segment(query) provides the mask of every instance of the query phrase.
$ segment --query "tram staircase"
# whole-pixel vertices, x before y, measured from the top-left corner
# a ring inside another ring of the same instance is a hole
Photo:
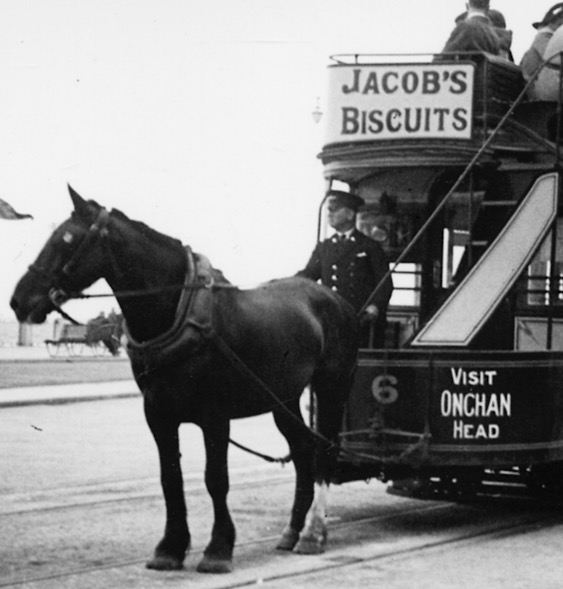
[[[512,85],[512,93],[516,87],[518,92],[514,99],[507,100],[509,82],[501,77],[501,99],[489,83],[481,81],[484,96],[490,95],[478,107],[480,125],[483,131],[481,145],[453,185],[393,265],[391,274],[409,254],[421,239],[429,233],[432,223],[477,167],[500,165],[503,159],[515,158],[519,161],[532,161],[540,154],[544,155],[542,164],[530,164],[555,172],[560,170],[560,151],[563,141],[563,117],[561,104],[550,102],[529,102],[525,100],[528,89],[544,66],[546,61],[527,84]],[[463,262],[466,267],[459,272],[455,283],[444,294],[428,317],[434,318],[444,304],[463,283],[463,279],[478,263],[520,209],[528,193],[523,195],[517,200],[505,194],[497,194],[491,191],[486,191],[479,205],[477,213],[469,230],[469,237]],[[426,327],[424,323],[403,345],[408,346],[416,344],[419,333]],[[487,80],[487,67],[481,69],[481,75]],[[495,109],[487,108],[487,103],[497,105]],[[534,252],[529,251],[530,260]]]

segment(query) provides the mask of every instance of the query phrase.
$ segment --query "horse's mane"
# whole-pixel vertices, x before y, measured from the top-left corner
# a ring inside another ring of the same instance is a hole
[[[129,223],[138,231],[143,234],[143,236],[160,245],[166,245],[172,243],[179,248],[183,248],[182,242],[178,239],[162,233],[150,227],[143,222],[130,219],[130,218],[118,209],[112,209],[111,214],[122,221]]]
[[[118,209],[112,208],[111,215],[117,220],[127,224],[157,246],[169,247],[171,246],[183,251],[185,248],[184,244],[178,239],[160,232],[152,228],[143,222],[132,219]],[[199,272],[206,276],[212,277],[216,283],[230,283],[223,274],[222,271],[214,267],[206,256],[193,252]],[[88,204],[98,213],[102,207],[95,200],[87,200]],[[73,219],[76,215],[76,210],[72,214]]]
[[[185,248],[184,244],[178,239],[162,233],[154,229],[142,222],[130,219],[127,215],[117,209],[112,209],[112,215],[114,215],[122,221],[127,222],[149,239],[157,244],[166,245],[172,243],[177,247],[183,249]],[[211,275],[216,283],[230,283],[224,275],[222,271],[214,267],[210,261],[205,255],[193,252],[194,254],[199,271]]]

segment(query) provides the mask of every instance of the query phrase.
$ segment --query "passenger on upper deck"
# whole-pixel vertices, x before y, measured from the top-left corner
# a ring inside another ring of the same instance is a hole
[[[500,11],[493,9],[489,9],[487,12],[487,16],[491,22],[493,28],[499,39],[500,47],[500,56],[514,63],[514,59],[511,51],[512,39],[513,35],[512,31],[507,29],[506,21],[504,16]],[[467,11],[455,18],[455,23],[458,24],[467,18],[468,14]]]
[[[442,51],[442,54],[446,54],[460,52],[484,52],[499,56],[501,50],[501,46],[499,38],[487,13],[489,9],[489,0],[469,0],[466,5],[467,9],[467,17],[459,21],[451,34]]]
[[[507,29],[506,21],[504,15],[499,11],[494,9],[490,9],[487,14],[499,39],[500,45],[500,56],[514,63],[514,59],[511,50],[513,34],[512,31]]]
[[[530,48],[525,52],[520,65],[524,79],[528,82],[536,72],[542,63],[547,45],[553,34],[563,23],[563,2],[559,2],[550,8],[541,21],[533,23],[533,27],[538,30]],[[528,94],[529,98],[533,99],[537,99],[536,80],[530,87]]]
[[[552,34],[548,42],[543,55],[543,59],[548,61],[537,77],[533,92],[533,98],[537,100],[547,100],[555,102],[559,101],[559,81],[561,77],[561,52],[563,52],[563,27],[559,25],[557,29]],[[554,22],[559,22],[562,18],[563,7],[556,11],[558,19]],[[556,5],[550,10],[554,10],[559,5]]]

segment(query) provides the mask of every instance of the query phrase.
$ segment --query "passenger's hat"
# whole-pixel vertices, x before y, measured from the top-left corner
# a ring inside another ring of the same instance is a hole
[[[550,24],[555,20],[563,15],[563,2],[557,4],[550,8],[541,21],[533,23],[533,27],[537,29],[541,28]]]
[[[487,11],[487,15],[491,21],[494,27],[500,28],[505,30],[507,26],[504,15],[499,11],[494,9],[490,9]]]
[[[366,203],[362,198],[355,194],[337,190],[330,190],[327,195],[327,199],[339,205],[350,209],[356,211]]]

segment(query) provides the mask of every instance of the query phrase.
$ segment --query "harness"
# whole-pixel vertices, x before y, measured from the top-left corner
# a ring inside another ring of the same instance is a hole
[[[217,332],[213,325],[213,311],[212,296],[207,297],[205,312],[207,316],[203,321],[199,321],[190,316],[198,292],[205,291],[211,294],[216,289],[238,289],[229,283],[216,283],[210,271],[211,265],[204,262],[198,266],[190,246],[186,246],[187,268],[186,276],[183,284],[141,290],[117,291],[107,295],[87,295],[83,293],[66,292],[60,285],[60,280],[71,275],[81,256],[96,238],[107,238],[110,213],[102,207],[96,220],[90,227],[88,232],[69,260],[58,273],[49,272],[36,264],[29,266],[30,270],[40,276],[41,280],[51,286],[48,296],[55,309],[74,323],[79,323],[71,318],[61,309],[61,305],[72,298],[94,298],[108,296],[145,296],[152,293],[182,290],[173,324],[169,330],[153,339],[145,342],[136,342],[131,336],[125,322],[124,326],[128,341],[127,350],[132,362],[142,364],[145,370],[154,370],[173,363],[210,341],[236,371],[258,389],[267,394],[281,410],[310,435],[330,448],[337,448],[342,452],[380,465],[381,461],[368,454],[343,449],[309,427],[292,413],[266,383],[256,375]],[[291,455],[281,458],[272,458],[229,440],[235,446],[271,462],[287,463],[291,460]],[[107,248],[111,261],[113,258],[110,248]]]

